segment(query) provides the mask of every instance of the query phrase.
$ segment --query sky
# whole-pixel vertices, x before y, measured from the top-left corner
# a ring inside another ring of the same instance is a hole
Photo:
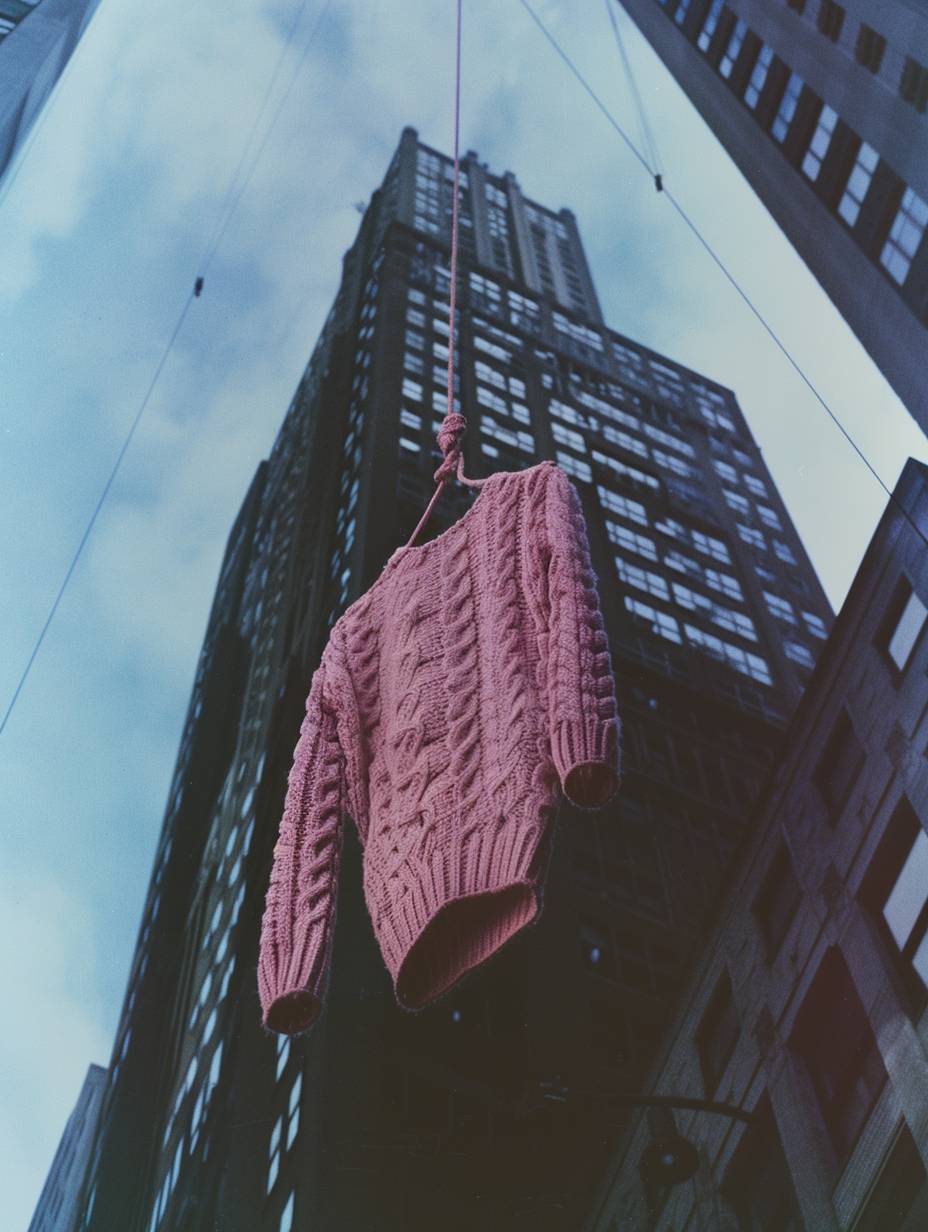
[[[197,275],[206,287],[192,305],[0,743],[0,972],[9,1008],[0,1027],[0,1180],[5,1228],[26,1227],[89,1062],[108,1064],[196,662],[228,532],[257,465],[267,455],[335,292],[344,252],[407,124],[439,150],[452,146],[453,8],[439,0],[182,0],[103,0],[21,162],[0,191],[0,646],[0,714],[6,707]],[[512,169],[528,197],[575,212],[606,320],[612,327],[734,389],[833,605],[840,607],[886,498],[797,376],[515,0],[466,0],[464,23],[461,142],[499,172]],[[629,21],[619,16],[668,184],[891,488],[909,454],[928,460],[926,440],[696,112]],[[634,139],[638,123],[603,2],[537,0],[536,10]],[[239,194],[234,171],[260,150],[260,157]],[[232,197],[237,202],[208,265],[203,265]]]

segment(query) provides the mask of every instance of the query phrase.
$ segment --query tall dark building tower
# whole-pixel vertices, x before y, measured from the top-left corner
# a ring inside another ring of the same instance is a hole
[[[0,185],[8,167],[54,87],[97,7],[99,0],[0,0]]]
[[[928,351],[928,111],[928,7],[920,0],[845,1],[825,0],[620,0],[700,112],[918,423],[928,432],[928,385],[923,357]]]
[[[615,333],[604,324],[574,218],[525,199],[512,173],[497,177],[471,152],[462,161],[457,403],[470,423],[464,447],[469,474],[522,469],[550,456],[572,475],[582,498],[612,652],[624,729],[624,788],[598,816],[564,807],[557,822],[543,913],[537,923],[427,1009],[412,1015],[398,1008],[363,902],[359,837],[346,822],[327,1008],[310,1033],[290,1040],[262,1032],[255,977],[260,921],[284,798],[311,675],[336,617],[375,580],[392,551],[407,539],[433,491],[437,430],[445,410],[452,163],[407,129],[345,260],[341,287],[267,463],[262,463],[228,542],[161,837],[85,1199],[84,1229],[152,1232],[220,1227],[224,1232],[448,1229],[573,1230],[581,1225],[613,1139],[617,1112],[598,1096],[639,1086],[682,969],[704,926],[766,770],[832,620],[828,604],[731,391]],[[472,489],[444,491],[424,536],[438,534],[471,504]]]

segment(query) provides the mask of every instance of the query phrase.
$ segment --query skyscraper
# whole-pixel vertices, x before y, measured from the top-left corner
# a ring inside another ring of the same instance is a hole
[[[623,6],[659,54],[919,424],[928,431],[928,390],[922,358],[928,348],[928,99],[928,9],[914,0],[883,0],[878,4],[813,0],[622,0]]]
[[[90,1064],[77,1101],[69,1117],[27,1232],[75,1232],[80,1214],[79,1203],[84,1176],[93,1140],[107,1075],[101,1066]]]
[[[552,456],[575,480],[585,511],[624,719],[624,789],[597,817],[563,808],[556,827],[543,913],[537,922],[439,1001],[414,1015],[398,1009],[362,897],[360,844],[349,823],[344,842],[327,1008],[310,1034],[290,1040],[261,1032],[256,982],[257,942],[271,858],[311,674],[337,616],[376,579],[390,553],[410,535],[433,490],[437,429],[445,410],[452,163],[407,128],[344,263],[341,286],[268,461],[261,464],[228,542],[171,790],[86,1195],[85,1229],[351,1229],[575,1229],[587,1207],[613,1137],[614,1111],[595,1098],[609,1089],[636,1089],[668,1012],[679,975],[716,901],[724,871],[831,620],[828,604],[731,391],[607,329],[573,216],[525,199],[513,174],[495,175],[472,151],[463,159],[456,403],[470,423],[464,447],[469,474],[517,470]],[[451,487],[424,530],[426,541],[469,507],[473,490]]]
[[[0,185],[7,169],[56,83],[100,0],[0,0]]]

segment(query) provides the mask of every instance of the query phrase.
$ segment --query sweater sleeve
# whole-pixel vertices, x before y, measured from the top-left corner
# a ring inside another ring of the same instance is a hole
[[[545,525],[548,556],[548,702],[552,755],[565,796],[580,808],[598,808],[610,801],[618,789],[620,765],[619,722],[609,648],[597,591],[597,580],[591,564],[585,519],[576,489],[562,469],[552,465],[546,490]]]
[[[345,788],[345,759],[338,740],[337,717],[326,688],[326,656],[313,676],[299,739],[295,749],[266,898],[259,945],[258,980],[263,1026],[289,1036],[312,1026],[322,1009],[334,928],[338,878],[342,841],[342,804]]]

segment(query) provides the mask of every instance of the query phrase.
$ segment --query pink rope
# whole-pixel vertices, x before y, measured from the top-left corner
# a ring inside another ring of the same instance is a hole
[[[486,481],[468,478],[464,475],[461,442],[467,426],[464,416],[454,411],[454,396],[458,238],[459,147],[460,117],[461,46],[462,0],[457,0],[455,96],[454,111],[454,159],[451,252],[449,347],[447,374],[447,395],[446,412],[437,440],[445,458],[433,475],[437,487],[423,515],[406,545],[412,545],[428,518],[448,478],[453,474],[464,485],[475,487]]]

